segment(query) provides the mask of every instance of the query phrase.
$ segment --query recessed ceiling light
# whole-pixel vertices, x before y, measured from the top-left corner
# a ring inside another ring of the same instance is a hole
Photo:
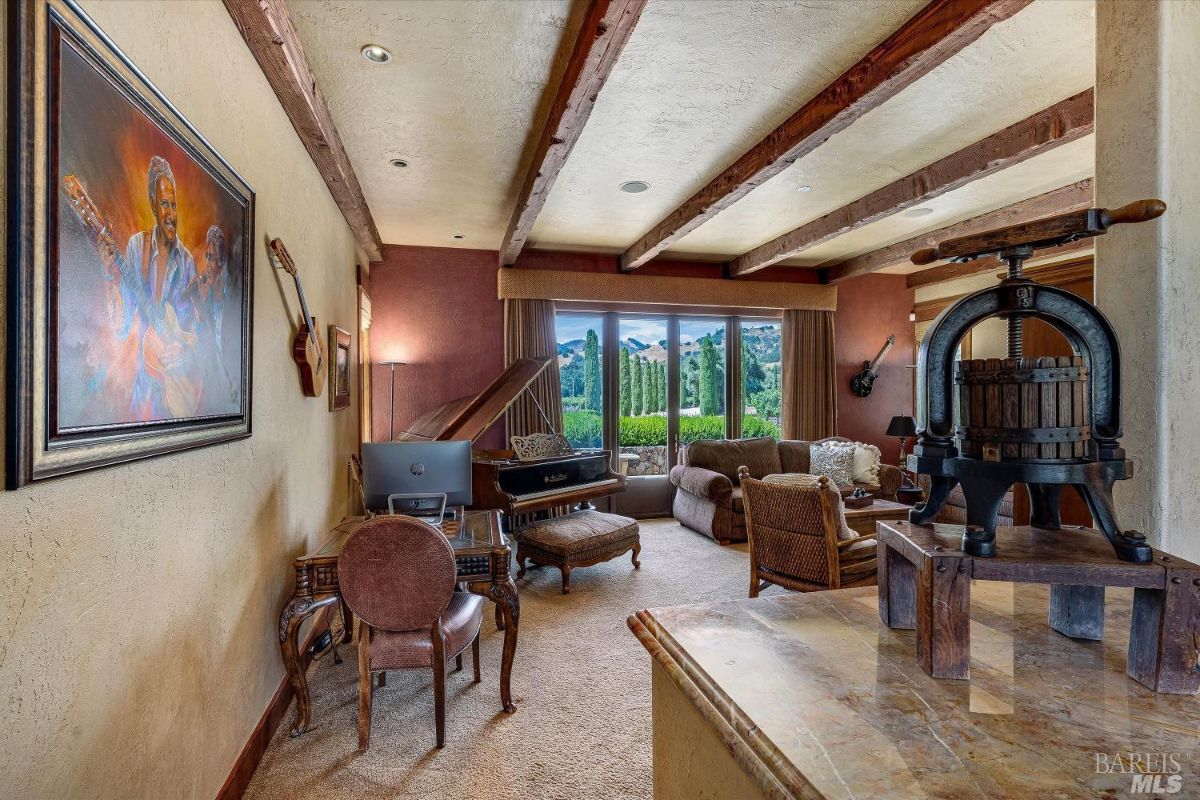
[[[934,209],[927,207],[918,207],[916,208],[912,208],[904,212],[904,216],[909,217],[922,217],[933,213]]]
[[[802,192],[810,192],[813,188],[809,185],[802,185],[797,187],[797,191]]]
[[[380,64],[384,64],[390,62],[393,56],[387,49],[379,45],[365,45],[360,52],[365,59],[373,63]]]
[[[404,168],[408,166],[408,162],[406,160],[399,158],[394,158],[389,161],[390,165],[397,168]]]
[[[650,186],[647,182],[639,180],[625,181],[619,185],[619,189],[624,192],[632,194],[642,193],[648,190]]]
[[[454,234],[452,238],[456,240],[462,240],[466,238],[465,234],[457,233],[459,234]]]

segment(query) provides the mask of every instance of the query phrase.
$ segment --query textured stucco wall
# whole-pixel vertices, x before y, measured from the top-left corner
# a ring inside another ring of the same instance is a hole
[[[1196,346],[1196,310],[1200,305],[1200,273],[1195,262],[1200,251],[1200,158],[1195,147],[1195,132],[1200,126],[1200,53],[1194,45],[1200,34],[1200,4],[1162,0],[1152,3],[1097,3],[1096,205],[1111,208],[1140,198],[1159,197],[1168,204],[1166,215],[1154,222],[1117,228],[1097,240],[1096,301],[1115,326],[1122,345],[1123,444],[1135,464],[1137,477],[1117,484],[1116,496],[1122,525],[1144,530],[1155,544],[1187,559],[1200,560],[1200,534],[1196,530],[1200,501],[1195,489],[1200,482],[1200,429],[1195,412],[1200,386],[1200,350]]]
[[[302,398],[289,352],[297,306],[291,282],[279,282],[264,249],[266,236],[282,236],[302,270],[308,297],[322,328],[330,321],[355,330],[354,242],[338,210],[221,2],[84,2],[85,9],[251,184],[257,192],[254,322],[253,435],[251,439],[61,479],[0,495],[0,559],[6,566],[0,589],[0,760],[4,767],[0,798],[208,798],[214,796],[284,675],[275,634],[278,609],[293,584],[289,561],[322,539],[322,532],[345,511],[344,461],[356,446],[356,411],[328,412],[328,400]]]

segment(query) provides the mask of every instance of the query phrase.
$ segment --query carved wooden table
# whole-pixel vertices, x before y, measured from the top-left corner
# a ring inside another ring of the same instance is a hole
[[[441,526],[453,549],[457,564],[457,580],[471,592],[490,599],[496,606],[498,626],[505,631],[500,680],[500,693],[504,712],[513,713],[517,709],[511,700],[510,679],[517,644],[519,620],[519,595],[509,572],[511,550],[501,528],[499,511],[465,511],[460,519],[448,520]],[[304,621],[322,608],[338,604],[343,615],[342,636],[333,643],[337,645],[350,640],[350,610],[341,600],[337,571],[338,557],[346,540],[364,522],[364,518],[352,518],[334,527],[332,538],[318,550],[295,560],[296,584],[293,596],[282,608],[279,624],[279,638],[284,664],[297,699],[297,717],[289,732],[295,737],[310,729],[311,703],[306,676],[300,668],[299,632]]]
[[[1193,695],[1200,689],[1200,566],[1154,549],[1151,563],[1141,564],[1118,560],[1099,531],[1077,528],[1047,530],[1024,526],[998,529],[997,539],[1001,544],[995,557],[974,558],[961,551],[962,525],[916,526],[904,521],[878,523],[878,603],[880,619],[891,629],[915,629],[918,664],[933,678],[967,679],[970,654],[970,596],[972,580],[1050,584],[1049,627],[1071,638],[1094,640],[1103,639],[1105,587],[1133,587],[1134,596],[1126,666],[1127,674],[1154,692]]]

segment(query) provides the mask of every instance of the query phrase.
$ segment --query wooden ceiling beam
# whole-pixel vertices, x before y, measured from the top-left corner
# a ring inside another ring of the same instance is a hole
[[[991,175],[1090,134],[1094,129],[1094,107],[1093,90],[1089,88],[925,167],[739,256],[729,264],[730,277],[742,277],[797,255],[810,248]]]
[[[951,262],[929,269],[908,274],[906,281],[907,288],[911,289],[971,276],[999,269],[1007,271],[1007,264],[994,257],[988,257],[965,262]],[[1026,263],[1033,265],[1045,263],[1047,259],[1055,259],[1067,254],[1093,249],[1095,245],[1091,238],[1084,238],[1049,249],[1038,251],[1035,257]]]
[[[1091,207],[1094,201],[1093,180],[1089,178],[1001,208],[855,257],[835,264],[827,265],[821,269],[822,281],[826,283],[837,283],[886,268],[908,263],[911,256],[916,250],[933,246],[940,241],[982,233],[991,230],[1032,221],[1045,217]]]
[[[382,241],[326,103],[310,70],[303,47],[285,0],[223,0],[226,7],[259,65],[346,220],[356,240],[372,261],[381,260]]]
[[[647,0],[592,0],[561,78],[559,87],[517,199],[516,205],[499,249],[501,266],[510,266],[516,261],[559,174],[583,130],[599,93],[602,89],[640,17]]]
[[[640,238],[621,256],[621,268],[626,271],[639,268],[675,242],[780,172],[962,50],[994,25],[1023,9],[1032,0],[934,0],[870,52]]]

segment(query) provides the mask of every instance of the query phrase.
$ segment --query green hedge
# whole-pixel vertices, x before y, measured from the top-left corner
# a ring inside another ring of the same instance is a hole
[[[564,435],[573,446],[583,448],[600,448],[602,444],[602,426],[601,415],[593,411],[571,411],[564,413]]]
[[[743,418],[743,437],[747,438],[768,437],[779,439],[781,434],[778,426],[769,420],[756,416],[747,416]]]
[[[665,416],[622,417],[620,423],[620,446],[625,447],[665,446],[667,442],[667,420]],[[572,411],[564,413],[564,433],[573,446],[597,448],[602,446],[602,422],[599,413],[588,411]],[[723,416],[680,417],[680,444],[688,444],[700,439],[723,439],[725,431],[725,422]],[[743,420],[743,437],[779,437],[779,429],[771,421],[750,415]]]

